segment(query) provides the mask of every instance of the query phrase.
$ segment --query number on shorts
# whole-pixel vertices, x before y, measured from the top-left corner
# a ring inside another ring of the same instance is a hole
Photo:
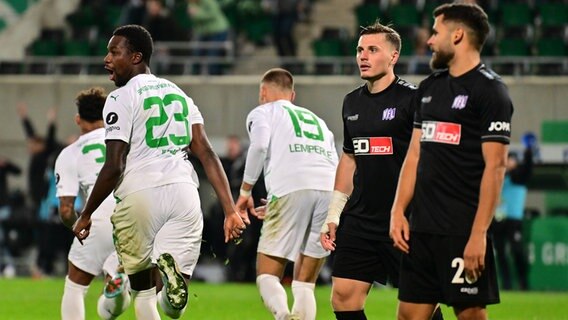
[[[100,151],[101,155],[100,157],[95,158],[95,162],[98,163],[103,163],[105,162],[106,154],[106,147],[104,144],[96,143],[94,144],[85,145],[82,149],[82,153],[85,154],[95,151]]]
[[[453,259],[451,266],[453,268],[457,268],[457,269],[452,280],[453,285],[454,284],[463,284],[465,280],[463,276],[464,272],[464,262],[463,258],[458,257]]]
[[[292,123],[294,128],[295,134],[298,138],[304,136],[309,139],[321,141],[325,141],[324,140],[323,132],[316,116],[311,112],[307,110],[295,109],[285,106],[283,106],[288,112],[291,118]],[[303,125],[312,126],[314,132],[302,130]],[[302,126],[300,123],[302,121]]]
[[[154,117],[150,117],[146,122],[146,131],[145,140],[147,145],[151,148],[158,148],[167,146],[171,143],[176,146],[184,146],[188,145],[191,139],[188,119],[189,109],[185,98],[177,94],[166,94],[163,98],[156,96],[145,98],[143,107],[145,111],[154,107],[158,107],[159,115]],[[185,128],[185,134],[180,135],[170,134],[159,137],[155,137],[153,131],[154,127],[158,127],[168,123],[169,116],[165,110],[165,107],[169,107],[175,100],[181,104],[181,112],[172,113],[174,121],[182,122]]]

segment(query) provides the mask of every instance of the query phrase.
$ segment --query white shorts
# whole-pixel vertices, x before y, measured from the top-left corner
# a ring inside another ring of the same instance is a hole
[[[113,232],[117,253],[126,273],[130,275],[152,267],[159,255],[166,252],[171,254],[177,262],[182,273],[191,275],[199,257],[202,236],[203,220],[198,192],[195,186],[189,183],[175,183],[148,189],[144,189],[128,195],[116,206],[115,211],[111,218],[114,228]]]
[[[272,197],[267,206],[267,210],[261,231],[257,252],[276,257],[284,258],[290,261],[296,261],[300,253],[313,258],[322,258],[331,254],[320,245],[320,230],[326,218],[331,192],[315,190],[300,190],[278,198]]]
[[[105,262],[112,254],[115,250],[113,243],[113,227],[108,215],[96,211],[93,215],[89,237],[83,241],[83,245],[75,238],[70,249],[68,256],[69,261],[78,268],[97,277],[103,270],[107,272],[105,268]],[[118,265],[118,261],[116,261],[115,270]],[[94,217],[99,214],[102,216]]]

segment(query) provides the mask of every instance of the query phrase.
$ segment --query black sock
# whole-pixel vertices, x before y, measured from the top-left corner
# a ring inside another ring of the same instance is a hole
[[[367,320],[366,316],[365,315],[364,310],[359,310],[357,311],[334,311],[337,320]]]
[[[438,306],[434,312],[431,319],[434,320],[443,320],[443,316],[441,310],[442,309]]]

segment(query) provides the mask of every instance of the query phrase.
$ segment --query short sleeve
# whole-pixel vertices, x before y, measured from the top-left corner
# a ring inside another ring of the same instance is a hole
[[[351,135],[347,127],[347,117],[350,116],[346,114],[346,101],[347,97],[346,97],[343,102],[342,112],[343,126],[343,152],[347,153],[352,154],[354,153],[354,149],[353,142]]]
[[[125,92],[114,91],[107,97],[103,111],[104,123],[106,133],[105,140],[120,140],[130,144],[131,133],[132,134],[133,108],[132,104],[135,103]]]
[[[423,88],[423,84],[421,82],[421,84],[415,92],[411,100],[409,110],[413,110],[414,114],[413,121],[413,127],[416,129],[421,129],[422,127],[422,119],[421,110],[422,98],[424,90]]]
[[[189,106],[190,112],[189,119],[191,124],[204,124],[204,119],[198,107],[191,98],[188,97]]]
[[[476,102],[480,113],[481,125],[480,129],[482,142],[500,142],[505,144],[509,144],[511,131],[511,121],[513,110],[513,106],[505,84],[499,81],[491,81],[481,91]]]
[[[59,155],[56,160],[55,165],[56,197],[70,196],[77,197],[80,188],[77,167],[77,160],[70,148],[65,148]]]

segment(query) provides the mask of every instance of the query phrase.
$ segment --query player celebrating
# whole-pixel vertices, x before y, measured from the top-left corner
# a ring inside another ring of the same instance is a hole
[[[337,164],[337,156],[333,135],[323,120],[307,109],[292,104],[295,97],[293,78],[288,71],[277,68],[266,72],[261,81],[259,93],[260,105],[250,112],[246,121],[250,139],[250,145],[246,160],[244,176],[237,207],[245,214],[248,206],[254,214],[251,191],[261,172],[264,168],[266,186],[269,200],[262,228],[257,251],[257,285],[265,305],[273,314],[276,319],[297,319],[314,320],[316,315],[316,303],[314,293],[315,282],[328,253],[319,244],[319,231],[324,221],[333,183],[335,169]],[[280,282],[288,261],[294,262],[295,268],[292,289],[294,300],[291,315],[288,307],[286,293]]]
[[[115,29],[108,45],[108,54],[104,57],[105,68],[110,72],[110,78],[119,88],[110,93],[104,108],[107,157],[84,209],[73,230],[80,241],[89,236],[92,213],[113,190],[118,203],[111,218],[116,249],[126,273],[129,277],[137,319],[159,319],[156,300],[169,317],[178,318],[183,314],[188,298],[186,279],[190,278],[199,255],[203,223],[196,183],[192,177],[193,169],[182,149],[188,147],[201,161],[221,203],[225,214],[224,232],[226,241],[239,237],[245,226],[235,208],[224,171],[206,136],[200,112],[191,99],[178,87],[170,81],[156,77],[150,73],[149,64],[153,49],[153,41],[147,30],[137,25],[128,25]],[[155,280],[152,274],[155,260],[162,275],[164,286],[156,298]]]
[[[444,4],[435,9],[433,32],[427,43],[434,52],[430,63],[435,72],[421,83],[417,93],[415,122],[411,145],[402,170],[395,202],[392,209],[390,233],[396,246],[404,252],[401,267],[398,314],[399,319],[429,319],[435,305],[439,302],[452,306],[458,319],[487,319],[486,305],[499,302],[492,243],[487,233],[497,204],[504,176],[513,107],[505,85],[498,76],[481,63],[480,52],[489,31],[488,15],[478,6],[470,4]],[[410,226],[404,212],[412,199]]]
[[[92,241],[87,242],[83,247],[75,238],[68,255],[68,274],[65,280],[65,285],[61,308],[61,319],[85,319],[85,313],[84,298],[92,280],[103,271],[108,275],[114,277],[105,288],[104,294],[99,298],[99,315],[105,319],[121,314],[129,305],[130,298],[126,283],[126,275],[116,273],[118,262],[112,239],[112,226],[110,218],[114,208],[114,201],[111,197],[107,197],[98,208],[94,217],[91,232]],[[75,120],[81,131],[79,139],[61,151],[55,163],[55,171],[57,187],[57,196],[59,200],[59,214],[64,224],[71,229],[76,217],[74,205],[76,197],[82,192],[85,197],[89,196],[98,174],[104,162],[106,151],[104,143],[105,131],[103,127],[102,113],[106,97],[105,91],[101,88],[93,88],[80,92],[76,98],[76,103],[78,110]]]

